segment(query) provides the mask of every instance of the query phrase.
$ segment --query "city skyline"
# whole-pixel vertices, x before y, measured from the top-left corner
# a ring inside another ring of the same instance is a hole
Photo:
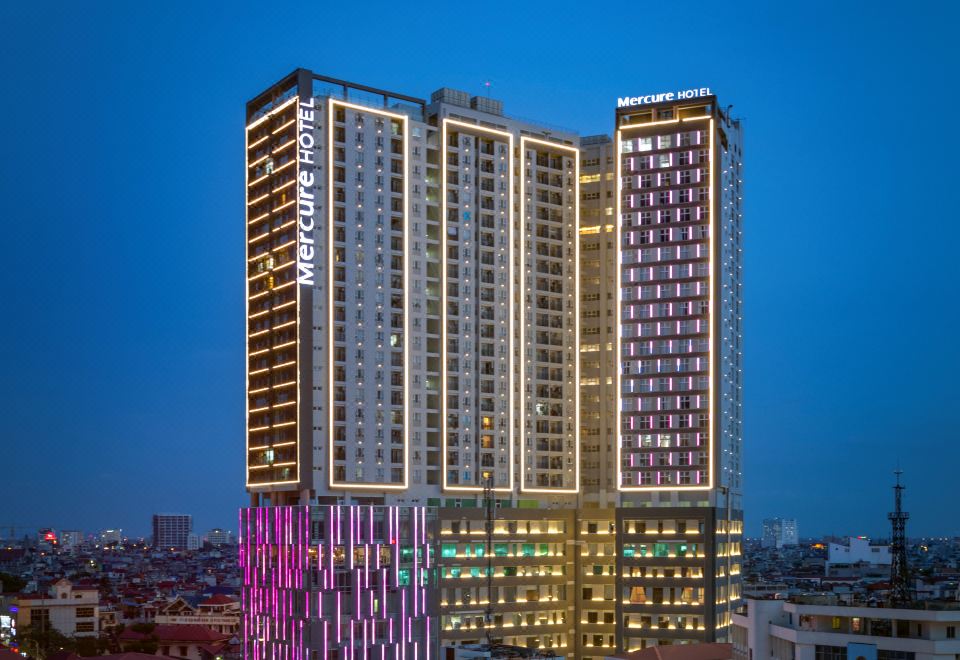
[[[15,524],[87,529],[101,525],[146,530],[153,511],[178,510],[194,514],[198,529],[235,526],[243,465],[234,448],[244,429],[241,375],[243,297],[234,265],[243,248],[234,231],[243,167],[235,142],[244,129],[238,104],[299,62],[343,78],[381,82],[372,56],[337,57],[335,48],[301,48],[233,64],[193,45],[172,65],[130,42],[107,23],[103,51],[87,52],[79,62],[64,57],[73,42],[64,17],[54,17],[50,27],[60,31],[49,53],[37,53],[37,62],[77,73],[55,86],[58,103],[69,102],[85,123],[56,139],[38,129],[42,149],[25,151],[21,163],[41,166],[37,158],[64,141],[86,158],[66,161],[80,176],[59,182],[66,195],[49,199],[27,181],[23,223],[11,228],[24,245],[43,241],[56,263],[69,265],[66,275],[43,272],[42,263],[25,254],[13,254],[14,264],[33,278],[12,296],[23,314],[3,330],[4,345],[33,348],[9,356],[8,363],[22,377],[3,386],[23,448],[12,463],[18,470],[0,489],[4,502],[26,491],[37,474],[47,477],[47,493],[31,496],[29,506],[11,507]],[[910,536],[960,533],[960,523],[937,515],[938,482],[946,482],[958,449],[948,444],[945,387],[922,396],[880,384],[945,379],[956,365],[956,351],[890,363],[883,348],[920,345],[912,326],[866,322],[892,296],[912,295],[912,288],[893,276],[879,255],[898,247],[897,218],[948,214],[942,198],[914,198],[873,182],[891,158],[907,159],[908,147],[845,134],[815,112],[828,101],[880,97],[880,84],[920,93],[933,75],[879,53],[879,36],[869,52],[889,65],[884,73],[899,85],[867,77],[856,84],[831,75],[835,62],[808,48],[802,57],[777,48],[783,70],[762,67],[755,80],[743,73],[748,52],[735,51],[740,70],[693,59],[644,72],[611,65],[608,77],[592,78],[572,59],[568,75],[518,70],[513,62],[493,59],[478,71],[475,65],[397,71],[398,82],[383,79],[382,86],[426,93],[445,84],[485,95],[483,81],[493,78],[491,96],[505,102],[506,113],[581,127],[583,134],[607,132],[617,98],[703,84],[736,101],[747,141],[745,247],[745,506],[748,536],[758,536],[761,519],[781,515],[797,518],[806,534],[819,532],[886,534],[893,470],[898,461],[904,469]],[[902,255],[905,270],[922,273],[921,315],[944,294],[953,275],[944,243]],[[819,193],[816,216],[783,200],[806,199],[799,176],[822,159],[804,150],[821,143],[862,160],[836,162],[841,174]],[[829,23],[809,32],[834,44],[839,61],[852,68],[862,56],[841,48],[839,28]],[[924,346],[946,345],[955,311],[946,306],[942,326],[925,321]],[[228,75],[203,78],[184,69],[190,54],[211,56]],[[160,17],[140,15],[141,23],[157,22],[147,41],[156,46],[168,31],[191,43],[189,28],[172,27]],[[189,113],[171,99],[152,96],[160,82],[185,95],[205,94]],[[131,65],[106,60],[112,48],[128,49],[146,75],[130,80]],[[946,174],[945,157],[925,150],[932,190]],[[95,172],[114,194],[108,204],[94,198],[86,188]],[[55,125],[51,104],[23,122],[38,127]],[[838,180],[883,194],[857,196],[854,209]],[[8,195],[23,180],[7,161],[1,173]],[[895,450],[918,436],[929,439],[931,452]],[[179,191],[175,202],[143,184],[158,180]],[[840,251],[821,250],[821,238],[840,228]],[[864,133],[880,135],[881,123],[863,113]],[[776,33],[777,17],[759,12],[756,20]],[[891,17],[880,15],[866,18],[891,31]],[[121,97],[110,87],[129,79],[130,93]],[[905,395],[904,415],[884,418]],[[32,318],[46,319],[46,325],[26,334]],[[935,55],[939,44],[933,40],[918,50]],[[694,24],[704,35],[714,15]],[[97,285],[90,290],[80,287],[81,274]],[[803,309],[819,311],[817,320],[798,312]],[[782,268],[791,259],[811,266]],[[111,102],[97,106],[98,95],[108,94]],[[55,402],[54,414],[39,402]]]

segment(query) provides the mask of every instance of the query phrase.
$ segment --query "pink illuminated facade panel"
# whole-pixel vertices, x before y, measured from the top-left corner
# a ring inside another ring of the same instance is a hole
[[[244,658],[262,660],[365,660],[377,658],[415,659],[436,657],[435,613],[430,610],[428,592],[434,579],[433,560],[434,518],[425,507],[338,505],[334,506],[292,506],[247,508],[240,511],[240,562],[243,578],[243,624]]]

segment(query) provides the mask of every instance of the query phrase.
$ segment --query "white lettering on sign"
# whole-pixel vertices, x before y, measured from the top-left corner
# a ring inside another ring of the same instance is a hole
[[[314,171],[315,157],[314,149],[315,141],[313,134],[315,114],[314,99],[306,101],[301,100],[298,109],[298,163],[299,171],[297,185],[298,207],[297,278],[298,285],[314,286],[314,262],[315,252],[313,235],[315,207],[315,195],[312,189],[315,179]]]
[[[713,95],[708,87],[683,90],[679,90],[675,92],[666,92],[641,96],[627,96],[617,98],[617,108],[643,105],[680,100],[685,100]]]

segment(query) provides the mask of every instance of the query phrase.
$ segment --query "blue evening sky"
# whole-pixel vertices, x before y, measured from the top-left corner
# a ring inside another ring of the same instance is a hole
[[[960,534],[956,403],[958,266],[950,227],[956,222],[957,90],[956,3],[760,2],[477,3],[277,2],[4,2],[0,8],[0,98],[2,230],[7,287],[0,326],[2,427],[0,431],[0,525],[94,529],[116,526],[144,535],[153,511],[193,512],[197,530],[236,525],[236,508],[243,504],[243,113],[246,100],[299,65],[328,75],[423,97],[443,85],[483,94],[486,79],[507,113],[594,133],[610,131],[616,97],[709,85],[745,126],[745,468],[747,532],[756,535],[763,516],[797,517],[802,534],[886,534],[894,466],[905,468],[910,535]]]

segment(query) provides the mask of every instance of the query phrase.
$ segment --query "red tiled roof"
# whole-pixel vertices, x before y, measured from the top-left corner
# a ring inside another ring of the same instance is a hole
[[[230,638],[229,634],[219,633],[205,626],[196,624],[159,624],[148,634],[135,632],[131,629],[126,629],[117,637],[121,641],[138,641],[153,637],[161,642],[181,642],[214,643],[222,642]]]
[[[217,632],[206,626],[194,624],[184,625],[167,624],[165,625],[157,625],[152,634],[162,641],[192,641],[209,643],[212,642],[220,642],[224,640],[229,639],[230,635]]]
[[[201,602],[200,605],[219,605],[232,604],[236,602],[235,600],[223,594],[216,594]]]
[[[225,647],[225,643],[220,643],[218,644],[205,644],[199,645],[200,649],[208,653],[209,655],[214,656],[218,655],[223,648]]]
[[[124,629],[118,636],[118,641],[140,641],[144,640],[148,638],[147,634],[138,632],[131,629]]]

